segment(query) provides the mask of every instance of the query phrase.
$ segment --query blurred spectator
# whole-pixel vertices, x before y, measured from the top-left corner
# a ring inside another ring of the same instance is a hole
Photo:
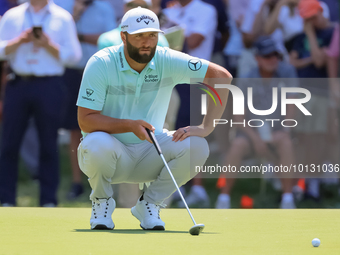
[[[304,33],[296,37],[293,42],[290,57],[291,63],[296,67],[299,78],[314,78],[312,79],[301,79],[301,86],[309,90],[312,95],[310,101],[305,104],[306,109],[313,114],[311,116],[307,116],[300,114],[298,120],[299,124],[296,129],[301,147],[304,154],[304,164],[309,164],[321,165],[327,159],[325,155],[329,146],[327,143],[327,133],[331,132],[332,125],[329,125],[329,120],[334,118],[333,112],[329,107],[329,88],[328,79],[314,79],[317,78],[328,78],[327,67],[327,55],[324,49],[330,45],[333,34],[334,27],[327,18],[322,15],[323,9],[320,3],[316,0],[301,0],[298,6],[301,17],[304,19]],[[319,199],[319,190],[318,179],[308,179],[308,195],[315,199]]]
[[[269,16],[267,20],[264,28],[266,33],[269,34],[273,33],[277,28],[281,28],[282,30],[286,48],[289,52],[291,49],[291,43],[290,43],[294,36],[303,32],[303,20],[300,15],[297,6],[299,0],[281,0],[275,5],[274,9]]]
[[[339,50],[340,46],[339,39],[339,23],[336,23],[330,45],[325,51],[327,55],[327,70],[329,78],[330,93],[330,119],[329,117],[330,132],[328,132],[328,136],[327,151],[330,155],[331,161],[327,163],[339,163],[339,152],[338,148],[339,144],[339,135],[340,103],[340,93],[339,70]],[[338,176],[333,176],[331,175],[321,181],[326,184],[338,184],[339,180]]]
[[[248,107],[245,107],[246,111],[245,116],[239,115],[234,115],[234,122],[242,123],[245,118],[246,122],[251,119],[262,119],[264,123],[263,126],[256,129],[247,125],[238,125],[236,137],[234,139],[227,154],[225,165],[229,165],[236,166],[236,170],[240,168],[242,160],[246,158],[255,156],[269,160],[269,162],[279,165],[288,166],[294,163],[293,146],[289,132],[281,126],[279,121],[274,124],[269,123],[264,119],[275,119],[282,120],[280,102],[279,98],[277,109],[271,115],[263,116],[256,115],[249,111]],[[290,65],[280,60],[279,52],[275,43],[270,37],[260,37],[255,43],[255,55],[258,66],[254,68],[242,79],[237,82],[244,95],[247,95],[247,87],[253,87],[253,105],[256,110],[266,110],[271,108],[272,104],[272,87],[279,87],[279,83],[283,82],[286,86],[297,87],[296,82],[292,79],[285,81],[285,78],[296,78],[296,70]],[[282,178],[283,193],[280,208],[295,208],[294,200],[292,195],[293,179]],[[227,179],[226,185],[221,189],[221,193],[218,197],[215,208],[226,209],[230,208],[230,193],[234,183],[235,179]],[[286,118],[291,119],[294,114],[292,105],[288,105],[287,114]]]
[[[264,27],[267,19],[270,14],[275,6],[276,0],[251,0],[244,15],[240,29],[242,33],[242,37],[245,48],[242,51],[238,64],[238,75],[239,77],[247,75],[257,64],[252,50],[252,46],[259,36],[265,35]],[[269,36],[274,40],[281,55],[285,56],[285,49],[283,43],[283,38],[281,29],[277,29]]]
[[[100,35],[116,27],[114,14],[107,3],[98,1],[80,0],[69,0],[67,4],[73,4],[71,13],[76,23],[78,38],[81,43],[81,46],[83,55],[81,59],[76,65],[72,66],[68,65],[65,71],[64,78],[66,98],[63,108],[64,108],[63,112],[62,127],[70,131],[70,143],[69,148],[72,171],[72,186],[70,191],[68,194],[68,199],[71,200],[75,199],[83,193],[82,176],[83,175],[79,167],[77,157],[77,149],[82,136],[81,131],[78,125],[77,116],[77,108],[76,103],[83,72],[86,64],[88,60],[93,54],[97,52],[97,41]],[[61,3],[60,7],[64,7]]]
[[[6,66],[6,62],[4,61],[0,61],[0,124],[2,121],[3,103],[4,91],[4,87],[6,80],[6,70],[7,72]]]
[[[24,135],[20,150],[20,155],[26,168],[34,180],[38,178],[39,156],[39,151],[38,136],[35,124],[33,118],[30,118],[27,128]],[[8,73],[10,72],[8,65],[6,61],[2,61],[2,76],[1,89],[4,93]],[[9,9],[17,6],[19,1],[9,0],[0,2],[0,6],[2,7],[1,12],[4,13]],[[0,115],[2,115],[2,98],[0,98]],[[1,116],[0,119],[1,122]]]
[[[339,80],[334,78],[340,77],[339,76],[339,50],[340,46],[339,37],[339,24],[338,22],[335,26],[334,32],[329,46],[325,51],[327,55],[327,65],[328,75],[330,79],[330,94],[332,102],[332,104],[335,108],[339,108],[340,104],[340,87]]]
[[[5,93],[3,115],[3,126],[1,144],[0,167],[0,200],[3,206],[15,206],[16,184],[18,173],[18,156],[20,145],[30,117],[34,118],[39,134],[40,156],[39,164],[40,206],[57,206],[57,200],[56,194],[59,181],[59,165],[57,139],[57,131],[60,125],[62,97],[62,77],[64,70],[63,64],[77,62],[81,56],[81,49],[76,36],[75,24],[70,14],[50,1],[46,0],[32,0],[7,11],[0,22],[0,59],[7,59],[13,72],[13,79],[8,82]]]
[[[187,49],[186,53],[195,57],[202,58],[208,60],[210,60],[213,50],[215,34],[217,26],[217,14],[215,9],[212,5],[204,3],[200,0],[179,0],[177,4],[170,8],[164,9],[164,13],[169,19],[183,27],[185,30],[186,41]]]
[[[111,5],[113,10],[114,10],[116,19],[116,22],[119,23],[124,14],[124,0],[101,0],[99,1],[107,2]]]
[[[327,59],[327,65],[328,75],[330,78],[330,93],[331,105],[332,109],[335,113],[336,117],[335,118],[337,122],[332,125],[337,124],[335,131],[336,136],[330,137],[332,139],[337,139],[334,141],[338,141],[338,137],[340,132],[339,128],[340,110],[340,82],[338,77],[340,73],[339,66],[339,50],[340,46],[339,37],[339,23],[335,24],[335,28],[331,42],[330,46],[326,49]],[[322,180],[327,183],[334,184],[339,184],[339,177],[333,178],[335,177]],[[333,162],[338,163],[339,151],[335,148],[330,148],[333,152],[335,157]]]
[[[225,63],[225,67],[235,78],[237,73],[237,64],[243,48],[242,34],[240,30],[240,27],[244,18],[245,12],[251,0],[229,0],[227,10],[229,25],[229,33],[230,35],[228,40],[224,49]]]
[[[228,39],[229,35],[228,19],[227,12],[227,7],[224,2],[223,0],[203,0],[203,2],[210,4],[215,8],[217,15],[217,28],[216,30],[214,44],[213,53],[216,53],[216,57],[219,56],[225,45]]]
[[[237,77],[237,69],[240,56],[244,48],[240,27],[244,18],[245,12],[249,4],[250,0],[227,0],[227,9],[229,32],[229,37],[223,51],[224,63],[226,69],[231,73],[233,77]],[[230,140],[229,138],[231,129],[228,125],[225,129],[215,129],[214,134],[217,135],[216,140],[219,141],[219,147],[220,155],[225,155],[229,148],[230,144]],[[230,96],[224,113],[221,118],[226,119],[232,119],[233,103],[233,98],[234,97]],[[225,137],[225,139],[218,139],[217,137]],[[224,160],[221,156],[219,160]]]
[[[279,0],[275,6],[273,11],[270,14],[265,24],[265,33],[269,34],[273,33],[277,28],[281,28],[283,35],[285,46],[288,52],[290,52],[292,45],[293,40],[294,42],[294,37],[303,32],[303,20],[301,16],[297,7],[299,0]],[[326,18],[330,17],[329,16],[329,10],[326,4],[320,1],[321,6],[323,6],[323,13]]]
[[[121,29],[120,24],[118,27],[108,32],[104,33],[99,37],[98,42],[98,49],[102,49],[106,47],[114,46],[118,45],[122,43],[120,32],[121,32]],[[145,8],[150,9],[152,5],[152,1],[150,0],[124,0],[125,5],[124,6],[124,11],[126,12],[131,9],[135,8],[139,6],[143,8]],[[159,32],[158,45],[163,47],[167,47],[169,46],[167,41],[164,35],[160,33]]]
[[[217,29],[217,13],[215,7],[200,0],[179,0],[174,5],[164,10],[165,15],[171,20],[184,28],[185,40],[185,48],[182,50],[192,56],[209,60],[211,59],[215,42],[215,36]],[[190,86],[184,86],[181,84],[176,86],[176,89],[180,98],[180,105],[178,111],[177,120],[175,129],[188,126],[194,123],[190,123],[191,116],[190,115],[190,109],[195,102],[201,102],[195,98],[199,98],[199,94],[190,93]],[[201,181],[197,175],[198,178],[194,178],[192,187],[189,196],[186,198],[188,205],[199,203],[204,207],[209,206],[209,198],[204,188],[201,184]],[[184,207],[184,204],[179,203],[179,207]]]
[[[169,28],[177,25],[178,24],[174,22],[168,19],[168,18],[164,13],[162,8],[161,7],[161,0],[152,0],[152,5],[151,10],[157,15],[159,19],[161,31],[162,29],[163,31]]]
[[[7,72],[7,62],[5,61],[0,61],[0,124],[2,119],[3,101],[4,93],[6,80]],[[2,17],[2,16],[7,10],[16,6],[17,6],[16,0],[5,0],[0,2],[0,21]]]

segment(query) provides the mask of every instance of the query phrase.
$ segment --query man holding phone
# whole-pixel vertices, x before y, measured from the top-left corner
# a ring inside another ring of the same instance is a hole
[[[7,84],[4,98],[3,121],[3,126],[1,144],[0,169],[0,201],[3,206],[15,206],[16,184],[18,173],[18,156],[20,145],[30,117],[34,119],[38,132],[40,149],[39,166],[40,196],[40,206],[57,206],[56,194],[59,181],[59,165],[57,141],[57,131],[60,125],[61,106],[63,98],[62,85],[62,76],[64,72],[64,64],[76,63],[81,57],[81,49],[77,36],[74,22],[70,14],[49,0],[31,0],[6,12],[0,22],[0,59],[7,59],[13,72],[12,77]]]

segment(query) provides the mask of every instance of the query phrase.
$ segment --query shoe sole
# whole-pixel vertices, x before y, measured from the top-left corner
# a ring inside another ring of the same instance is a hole
[[[111,228],[110,228],[103,224],[99,224],[97,225],[93,228],[91,229],[94,230],[113,230],[114,228],[115,227]]]
[[[141,223],[140,226],[143,230],[165,230],[165,227],[160,225],[157,225],[152,228],[144,228]],[[141,222],[140,218],[142,218],[141,216],[135,208],[134,206],[132,209],[131,207],[131,214],[137,219]]]
[[[140,227],[144,230],[160,230],[161,231],[166,229],[162,226],[156,226],[153,228],[144,228],[140,223]]]

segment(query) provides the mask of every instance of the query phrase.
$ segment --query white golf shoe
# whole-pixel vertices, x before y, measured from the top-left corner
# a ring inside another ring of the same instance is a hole
[[[96,199],[97,200],[92,202],[92,212],[90,221],[91,229],[101,230],[105,230],[110,229],[111,231],[114,227],[114,224],[111,216],[112,216],[113,211],[115,210],[116,204],[115,200],[111,197],[110,198]]]
[[[160,213],[160,206],[148,202],[144,200],[139,199],[134,207],[132,207],[131,212],[133,216],[137,218],[140,222],[140,225],[142,229],[147,230],[165,230],[165,223],[161,220],[159,215]]]

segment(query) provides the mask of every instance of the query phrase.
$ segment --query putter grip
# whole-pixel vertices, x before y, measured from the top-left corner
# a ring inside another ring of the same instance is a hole
[[[159,155],[162,154],[161,148],[160,147],[153,132],[147,128],[145,128],[148,134],[156,149]]]

